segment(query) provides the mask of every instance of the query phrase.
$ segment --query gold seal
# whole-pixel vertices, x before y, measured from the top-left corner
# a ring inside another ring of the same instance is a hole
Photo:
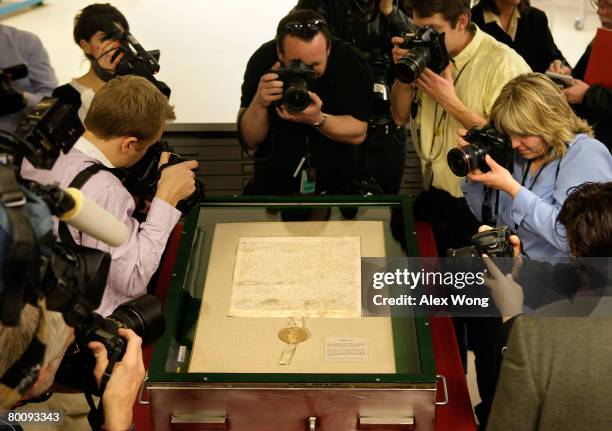
[[[310,337],[310,333],[308,329],[301,327],[294,326],[292,327],[287,327],[280,330],[278,334],[279,339],[286,343],[291,345],[300,343],[306,341]]]

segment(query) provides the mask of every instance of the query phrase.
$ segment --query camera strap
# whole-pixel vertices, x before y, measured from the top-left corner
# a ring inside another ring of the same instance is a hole
[[[2,322],[7,325],[16,325],[19,321],[24,302],[24,294],[26,286],[29,282],[38,281],[31,279],[39,274],[38,266],[40,262],[38,242],[25,209],[27,201],[25,193],[19,187],[14,170],[11,166],[0,164],[0,198],[9,221],[12,226],[12,245],[9,259],[7,263],[6,278],[9,288],[5,290],[0,305],[0,314]]]
[[[110,169],[103,165],[99,163],[94,163],[78,173],[69,185],[69,187],[80,189],[84,186],[91,177],[97,173],[102,170],[110,171]],[[69,230],[67,223],[60,221],[58,228],[58,233],[60,238],[62,242],[67,243],[73,245],[77,245],[74,239]]]

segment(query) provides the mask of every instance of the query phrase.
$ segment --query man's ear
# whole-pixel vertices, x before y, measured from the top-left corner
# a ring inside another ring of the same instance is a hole
[[[134,149],[138,142],[138,139],[135,137],[122,137],[120,142],[119,149],[120,147],[120,152],[122,155],[127,154],[129,153],[130,149]]]
[[[464,12],[462,13],[461,13],[457,19],[457,22],[455,26],[455,29],[459,31],[463,31],[468,28],[469,22],[469,17],[468,13]]]
[[[86,40],[82,39],[79,42],[79,47],[83,50],[86,55],[90,55],[91,53],[91,46]]]

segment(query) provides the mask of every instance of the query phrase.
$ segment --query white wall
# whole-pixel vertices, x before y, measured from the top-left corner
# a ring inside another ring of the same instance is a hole
[[[175,105],[178,123],[233,123],[238,109],[243,72],[249,57],[260,44],[273,38],[277,22],[296,4],[297,0],[97,0],[110,1],[127,17],[133,33],[146,49],[161,49],[159,78],[172,88],[171,102]],[[3,23],[34,32],[40,36],[48,50],[59,80],[63,83],[85,72],[89,66],[80,50],[72,40],[73,18],[77,11],[96,0],[46,0],[44,5],[3,19]],[[594,34],[599,22],[591,7],[585,27],[581,32],[574,29],[574,20],[580,9],[579,3],[586,0],[532,0],[532,4],[545,10],[549,16],[555,40],[571,64],[575,64]]]
[[[241,84],[246,62],[257,47],[274,37],[277,23],[295,4],[297,0],[171,0],[110,0],[127,17],[132,33],[146,49],[161,49],[159,79],[167,83],[172,90],[171,102],[175,105],[178,123],[234,123],[239,106]],[[72,0],[46,0],[43,5],[3,19],[2,23],[31,31],[40,36],[49,53],[60,83],[64,83],[86,71],[89,65],[81,51],[72,39],[73,19],[78,10],[96,1]]]

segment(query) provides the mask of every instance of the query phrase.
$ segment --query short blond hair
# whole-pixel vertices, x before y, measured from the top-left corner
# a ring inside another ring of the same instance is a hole
[[[492,108],[490,121],[498,131],[507,135],[540,136],[546,145],[545,162],[562,157],[567,150],[567,144],[574,140],[575,135],[581,133],[592,135],[592,130],[586,121],[576,116],[561,90],[546,75],[539,73],[530,73],[520,75],[509,81],[502,89]]]
[[[135,76],[119,76],[109,81],[98,90],[93,99],[84,122],[87,129],[99,138],[106,140],[123,136],[135,137],[143,143],[147,143],[154,139],[167,121],[175,119],[174,109],[163,94],[153,84],[143,77]]]

